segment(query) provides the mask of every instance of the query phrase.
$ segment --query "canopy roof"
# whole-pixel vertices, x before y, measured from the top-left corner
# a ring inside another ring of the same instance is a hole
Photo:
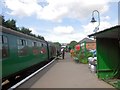
[[[116,25],[118,26],[111,27],[99,32],[94,33],[90,35],[88,35],[89,37],[94,36],[97,38],[120,38],[120,25]]]

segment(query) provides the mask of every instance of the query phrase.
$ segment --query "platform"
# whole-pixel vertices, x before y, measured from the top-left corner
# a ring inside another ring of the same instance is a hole
[[[65,55],[65,59],[59,59],[57,63],[53,66],[40,78],[29,88],[113,88],[112,86],[103,81],[98,79],[95,73],[91,73],[89,69],[88,68],[88,64],[79,64],[74,62],[72,58],[71,58],[69,53],[66,53]]]

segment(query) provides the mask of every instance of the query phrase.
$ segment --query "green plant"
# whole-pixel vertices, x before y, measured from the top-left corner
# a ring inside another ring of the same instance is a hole
[[[88,62],[87,58],[85,58],[87,57],[83,58],[81,62],[84,64],[87,64]]]

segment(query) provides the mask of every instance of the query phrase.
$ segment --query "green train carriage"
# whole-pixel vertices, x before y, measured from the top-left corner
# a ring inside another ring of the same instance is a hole
[[[1,38],[2,42],[0,42],[2,46],[2,48],[0,49],[2,53],[2,60],[1,58],[2,67],[1,66],[0,68],[2,68],[2,75],[1,73],[2,77],[2,80],[7,79],[9,77],[13,76],[29,67],[34,66],[41,63],[42,62],[47,61],[51,58],[54,56],[51,56],[50,58],[50,53],[53,53],[53,51],[51,51],[49,50],[49,46],[47,41],[41,40],[31,36],[15,31],[1,26],[2,27],[2,31],[0,31],[0,40]],[[55,54],[56,52],[56,51],[54,52]]]
[[[52,59],[56,57],[57,55],[57,49],[55,45],[56,44],[51,43],[53,42],[48,42],[48,48],[49,52],[48,50],[49,54],[49,58]]]

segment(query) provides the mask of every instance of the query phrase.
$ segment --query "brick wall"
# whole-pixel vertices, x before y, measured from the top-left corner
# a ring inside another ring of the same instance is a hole
[[[89,49],[87,50],[92,49],[96,49],[96,42],[88,42],[90,43],[86,43],[86,49]]]

